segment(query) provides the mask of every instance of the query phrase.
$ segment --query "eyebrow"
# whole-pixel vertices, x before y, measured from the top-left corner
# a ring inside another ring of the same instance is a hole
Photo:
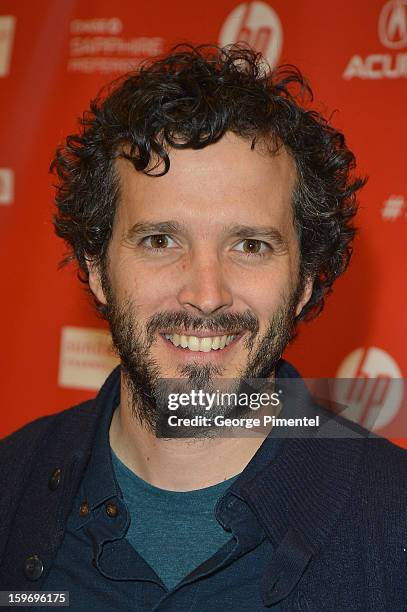
[[[272,226],[254,226],[235,224],[236,225],[222,227],[222,234],[237,237],[244,239],[256,237],[271,240],[277,248],[286,249],[288,245],[280,231],[276,228]],[[187,233],[187,228],[184,224],[174,220],[169,220],[160,222],[146,222],[142,221],[135,224],[128,231],[125,235],[125,240],[133,240],[139,237],[151,234]]]

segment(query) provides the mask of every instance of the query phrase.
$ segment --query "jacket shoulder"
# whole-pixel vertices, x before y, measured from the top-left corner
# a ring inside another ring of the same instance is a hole
[[[407,478],[407,450],[400,447],[385,438],[377,437],[369,438],[369,444],[366,445],[366,451],[364,455],[364,463],[366,468],[374,471],[379,476],[385,477],[389,471],[403,479]]]
[[[369,487],[376,496],[381,491],[382,504],[388,502],[392,503],[396,500],[402,502],[407,511],[407,499],[404,493],[407,486],[407,450],[397,446],[388,440],[383,438],[373,438],[366,441],[365,449],[362,460],[361,478],[365,478]]]
[[[0,515],[3,519],[0,523],[0,558],[4,558],[4,551],[12,533],[22,533],[28,515],[39,530],[42,526],[43,507],[46,506],[49,514],[50,500],[46,499],[45,506],[43,500],[50,487],[43,488],[42,482],[47,483],[57,466],[63,472],[74,463],[84,465],[86,461],[99,413],[95,408],[95,400],[90,400],[52,415],[41,417],[29,423],[0,441],[0,489],[3,493],[0,497]],[[33,518],[35,513],[27,510],[32,504],[37,508],[41,518]],[[59,497],[53,497],[54,504],[58,502]],[[75,457],[73,460],[72,449],[74,449]]]
[[[56,426],[76,421],[77,417],[91,410],[94,400],[88,400],[77,405],[53,414],[40,417],[32,421],[0,440],[0,482],[3,482],[4,475],[9,473],[10,462],[15,461],[14,467],[24,464],[26,459],[29,459],[41,443],[49,430]]]
[[[353,494],[357,509],[364,521],[364,528],[372,533],[372,541],[381,542],[382,550],[388,549],[390,542],[404,542],[404,548],[407,541],[407,498],[405,494],[407,487],[407,451],[397,446],[384,438],[365,439],[361,460],[358,469],[357,477],[354,483]],[[403,550],[397,548],[399,553]]]

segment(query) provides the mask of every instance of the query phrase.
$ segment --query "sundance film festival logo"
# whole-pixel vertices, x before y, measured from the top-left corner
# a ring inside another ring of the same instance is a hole
[[[404,383],[400,369],[397,363],[388,353],[377,347],[371,347],[367,349],[358,348],[346,357],[339,368],[337,375],[338,380],[335,385],[335,401],[344,406],[349,406],[340,415],[357,422],[364,427],[373,431],[378,431],[392,422],[397,415],[402,404],[404,395]],[[347,379],[343,382],[339,379]]]
[[[0,168],[0,205],[8,205],[13,203],[14,197],[14,174],[12,169],[8,168]]]
[[[381,79],[385,78],[394,79],[403,77],[407,77],[407,52],[395,53],[388,52],[386,53],[376,53],[368,55],[365,58],[360,55],[354,55],[348,63],[343,74],[344,79],[360,78],[361,79]],[[390,0],[383,5],[378,21],[378,37],[382,45],[388,49],[392,50],[398,50],[407,47],[407,0]]]
[[[221,46],[239,42],[244,42],[263,54],[271,67],[275,66],[281,54],[283,39],[283,32],[280,20],[276,12],[266,3],[259,1],[253,1],[240,4],[230,13],[223,24],[219,37],[219,42]]]
[[[117,357],[112,350],[112,343],[110,334],[107,330],[101,329],[66,326],[61,329],[61,339],[58,384],[62,387],[95,390],[99,389],[108,375],[119,362]]]
[[[9,73],[15,26],[16,16],[6,15],[8,16],[0,16],[0,77],[6,77]]]

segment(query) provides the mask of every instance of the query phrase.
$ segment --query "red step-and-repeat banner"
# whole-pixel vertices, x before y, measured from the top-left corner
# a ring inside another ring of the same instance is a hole
[[[316,108],[331,117],[335,126],[344,131],[358,159],[360,174],[369,176],[369,182],[361,194],[360,231],[349,272],[339,280],[320,319],[304,326],[286,355],[306,377],[366,377],[371,384],[402,378],[407,369],[406,340],[407,259],[406,252],[407,207],[406,162],[407,122],[407,0],[280,0],[241,2],[237,0],[182,1],[92,0],[2,0],[0,7],[0,161],[1,350],[0,358],[2,410],[0,437],[38,416],[54,412],[93,396],[116,362],[109,349],[109,336],[105,324],[97,318],[81,284],[77,280],[74,267],[58,270],[57,265],[65,253],[65,247],[52,233],[53,188],[48,169],[55,148],[75,127],[75,122],[102,85],[146,59],[156,57],[180,42],[227,44],[244,39],[263,52],[271,64],[296,63],[314,87]],[[400,423],[406,394],[403,380],[393,390],[382,384],[381,400],[384,408],[379,424],[383,430],[392,425],[392,437],[407,437]],[[368,415],[374,394],[366,387],[360,394],[361,414]]]

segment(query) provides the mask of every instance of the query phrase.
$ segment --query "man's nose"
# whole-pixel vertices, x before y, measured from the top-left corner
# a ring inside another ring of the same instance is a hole
[[[184,270],[182,280],[182,287],[178,295],[178,301],[185,309],[192,313],[208,315],[231,307],[233,303],[232,293],[228,285],[221,262],[216,255],[210,256],[202,253],[199,255],[194,255]]]

